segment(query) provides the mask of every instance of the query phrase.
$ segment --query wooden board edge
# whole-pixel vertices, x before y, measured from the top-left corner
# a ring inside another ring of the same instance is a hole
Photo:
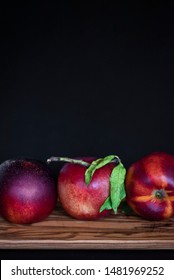
[[[19,241],[17,242],[12,240],[10,241],[4,240],[0,240],[0,249],[54,249],[66,249],[70,250],[73,249],[87,249],[85,250],[94,249],[121,249],[125,250],[130,249],[141,249],[145,250],[162,249],[174,249],[174,240],[159,240],[161,241],[153,240],[133,240],[129,241],[121,240],[111,240],[106,242],[103,240],[97,241],[97,242],[92,240],[90,241],[85,240],[71,241],[66,241],[66,242],[62,240],[55,241],[47,240],[42,241],[40,240],[31,240]]]

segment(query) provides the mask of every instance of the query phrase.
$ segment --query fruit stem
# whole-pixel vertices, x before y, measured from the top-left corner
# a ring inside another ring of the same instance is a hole
[[[82,160],[74,159],[66,157],[53,157],[55,156],[51,157],[48,159],[47,158],[47,162],[48,164],[55,161],[58,162],[56,161],[66,162],[70,163],[77,164],[87,167],[91,164]]]

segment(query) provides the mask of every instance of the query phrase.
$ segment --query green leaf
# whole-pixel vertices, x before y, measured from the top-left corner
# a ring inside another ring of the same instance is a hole
[[[108,210],[112,209],[112,206],[110,197],[108,197],[105,201],[100,208],[100,212],[101,212],[106,209]]]
[[[126,195],[124,186],[124,182],[126,171],[118,156],[114,155],[110,155],[103,158],[100,158],[92,162],[88,168],[86,169],[85,176],[85,182],[87,186],[90,182],[94,173],[97,169],[101,168],[109,163],[117,160],[118,164],[113,169],[110,176],[110,195],[104,202],[100,208],[100,212],[101,212],[106,209],[109,210],[109,209],[113,209],[115,213],[117,212],[117,208],[118,208],[121,202]]]
[[[88,168],[86,169],[85,176],[85,182],[87,186],[90,182],[95,171],[100,168],[104,166],[114,160],[114,159],[118,159],[120,161],[118,157],[114,155],[109,155],[104,158],[100,158],[92,162]]]
[[[92,178],[94,172],[95,172],[97,165],[102,159],[98,159],[94,161],[93,161],[87,169],[86,168],[85,175],[85,182],[87,186],[90,182]]]
[[[123,200],[126,196],[125,186],[124,183],[120,186],[120,199]]]
[[[123,198],[125,198],[126,195],[124,186],[124,182],[125,178],[126,170],[122,164],[123,163],[119,163],[116,167],[113,168],[110,178],[110,182],[111,192],[110,194],[112,206],[114,212],[117,213],[117,209],[121,202]]]

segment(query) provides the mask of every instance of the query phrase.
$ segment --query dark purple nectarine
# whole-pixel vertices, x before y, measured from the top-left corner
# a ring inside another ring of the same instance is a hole
[[[42,220],[48,216],[56,206],[57,197],[57,193],[56,186],[54,179],[50,170],[47,165],[39,161],[34,160],[22,159],[12,159],[6,161],[0,165],[0,214],[7,220],[11,222],[16,223],[24,224],[37,222]]]

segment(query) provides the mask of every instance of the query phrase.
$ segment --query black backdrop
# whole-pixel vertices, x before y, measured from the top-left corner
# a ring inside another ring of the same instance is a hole
[[[174,70],[174,22],[173,18],[174,10],[174,1],[160,1],[156,3],[152,1],[140,1],[141,5],[118,0],[116,5],[109,1],[58,1],[59,5],[55,6],[54,1],[43,0],[42,3],[29,1],[21,6],[7,6],[1,9],[1,49],[0,130],[0,161],[21,156],[39,159],[45,161],[50,155],[73,156],[89,155],[96,156],[102,156],[110,154],[116,154],[120,156],[126,167],[139,158],[153,151],[161,150],[174,154],[173,122],[174,88],[173,76]],[[112,256],[116,257],[115,252],[110,251],[107,258]],[[60,165],[56,165],[56,172]]]

